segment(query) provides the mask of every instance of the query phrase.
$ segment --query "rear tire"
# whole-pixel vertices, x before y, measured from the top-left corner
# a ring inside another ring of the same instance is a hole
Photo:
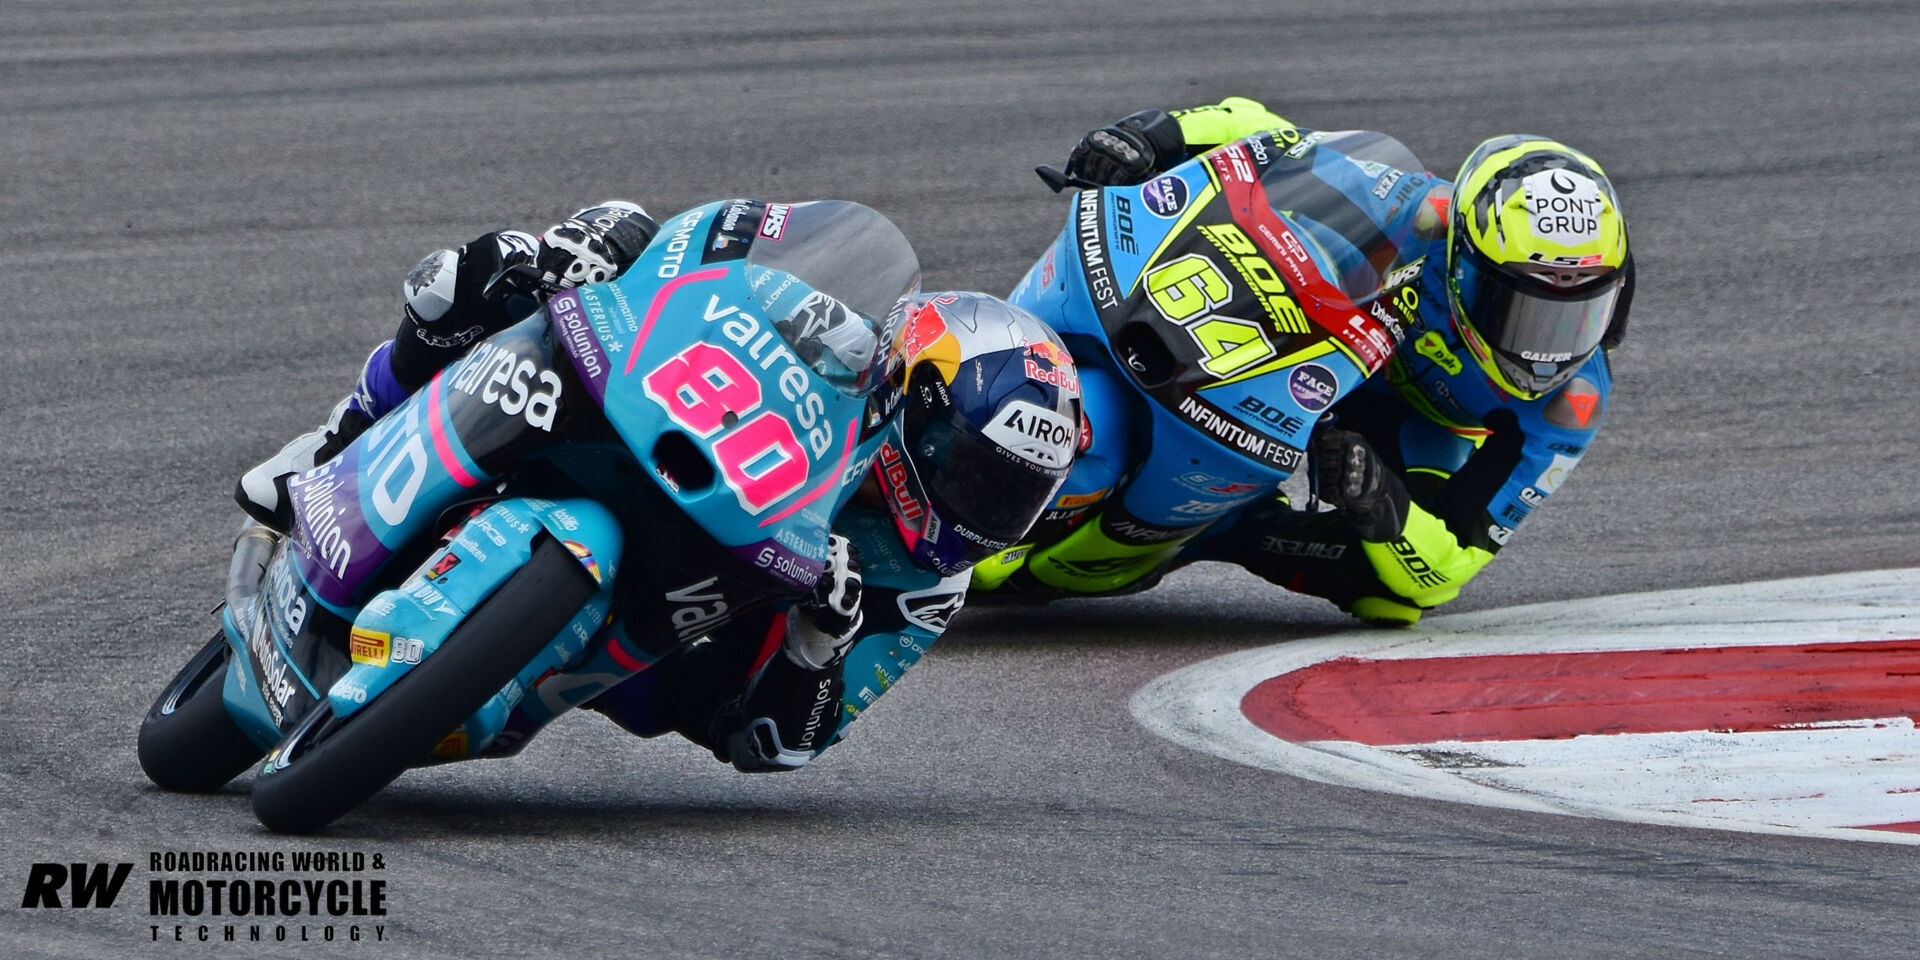
[[[542,536],[530,559],[456,628],[440,648],[376,698],[345,718],[335,718],[325,699],[283,739],[254,781],[252,796],[255,815],[268,829],[282,833],[306,833],[318,830],[373,796],[409,768],[429,760],[434,747],[504,686],[550,642],[595,593],[598,587],[572,554],[555,539]]]
[[[138,760],[149,779],[163,789],[179,792],[206,793],[218,790],[266,752],[245,736],[228,712],[221,695],[232,652],[223,632],[216,631],[211,639],[169,682],[142,722],[137,739]]]

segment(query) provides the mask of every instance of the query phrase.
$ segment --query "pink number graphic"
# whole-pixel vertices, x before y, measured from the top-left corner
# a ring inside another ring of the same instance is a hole
[[[761,387],[741,362],[725,350],[704,342],[697,342],[644,377],[645,391],[663,406],[673,420],[704,439],[725,426],[726,413],[742,416],[756,408],[761,401]]]
[[[711,441],[711,456],[728,486],[734,490],[743,508],[756,515],[801,489],[809,478],[811,468],[807,453],[787,419],[770,410],[743,421],[737,419],[761,406],[762,387],[742,362],[726,350],[705,342],[696,342],[643,377],[644,391],[664,409],[671,421],[704,439],[724,430],[724,435]]]
[[[712,445],[713,454],[729,486],[735,490],[750,513],[757,514],[797,491],[807,482],[810,468],[806,454],[788,421],[771,411],[767,411],[740,425]]]

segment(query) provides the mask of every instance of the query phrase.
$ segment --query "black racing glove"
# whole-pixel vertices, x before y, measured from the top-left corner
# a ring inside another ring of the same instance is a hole
[[[1177,121],[1163,110],[1143,110],[1113,124],[1088,133],[1070,153],[1066,168],[1067,173],[1093,183],[1110,186],[1135,184],[1186,159],[1185,140]]]
[[[639,205],[623,201],[608,201],[600,205],[583,210],[545,231],[540,238],[540,248],[535,261],[547,285],[569,288],[582,284],[604,283],[617,277],[635,261],[657,232],[660,227]]]
[[[789,609],[782,653],[769,658],[743,696],[725,705],[715,714],[707,739],[717,757],[744,772],[775,772],[799,768],[825,746],[837,727],[844,682],[840,664],[863,623],[861,569],[857,550],[844,536],[830,535],[826,567],[811,596]]]
[[[1361,435],[1355,432],[1336,429],[1323,429],[1316,432],[1309,444],[1315,471],[1320,499],[1342,510],[1363,541],[1388,542],[1402,536],[1409,514],[1409,497],[1401,479],[1391,471]]]
[[[718,760],[731,763],[742,772],[781,772],[801,767],[828,744],[839,724],[844,683],[839,665],[817,670],[801,666],[785,656],[772,656],[743,697],[725,705],[715,715],[707,738]]]

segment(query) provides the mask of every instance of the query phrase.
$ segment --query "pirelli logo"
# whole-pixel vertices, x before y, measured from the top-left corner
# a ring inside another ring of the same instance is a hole
[[[390,634],[369,630],[357,626],[351,629],[349,637],[349,651],[352,661],[356,663],[384,666],[388,662],[390,647]]]

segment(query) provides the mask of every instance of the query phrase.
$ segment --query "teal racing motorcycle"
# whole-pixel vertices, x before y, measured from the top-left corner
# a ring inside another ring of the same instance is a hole
[[[844,201],[785,204],[732,199],[669,217],[640,259],[616,282],[553,292],[524,275],[495,278],[543,301],[529,318],[478,344],[330,461],[289,482],[294,522],[285,534],[251,523],[237,536],[216,632],[164,688],[139,729],[138,756],[150,780],[170,791],[213,792],[253,765],[252,808],[268,829],[296,834],[323,828],[417,765],[515,753],[546,721],[595,697],[748,608],[808,593],[824,571],[832,522],[870,466],[899,398],[884,366],[893,358],[892,306],[919,283],[918,260],[897,227],[869,208]]]

